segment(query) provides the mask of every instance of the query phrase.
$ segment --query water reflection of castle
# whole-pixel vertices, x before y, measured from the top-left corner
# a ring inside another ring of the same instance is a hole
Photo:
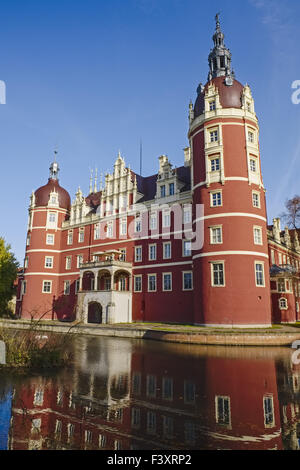
[[[9,447],[13,449],[52,448],[75,449],[267,449],[299,448],[300,428],[299,397],[300,371],[290,364],[290,350],[212,348],[157,344],[150,342],[146,344],[124,340],[80,338],[79,359],[76,370],[66,370],[54,378],[31,378],[16,387],[13,402]]]

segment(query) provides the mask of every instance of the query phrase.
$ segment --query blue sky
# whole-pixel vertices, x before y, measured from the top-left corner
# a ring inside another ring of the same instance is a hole
[[[0,105],[0,146],[2,182],[0,187],[1,235],[9,242],[18,259],[22,261],[24,255],[28,204],[31,192],[47,182],[49,166],[56,146],[61,169],[60,182],[73,198],[78,185],[87,194],[90,168],[98,167],[99,172],[111,169],[119,149],[134,170],[139,171],[139,141],[143,141],[143,175],[157,172],[157,157],[165,153],[177,167],[183,163],[183,148],[187,145],[189,99],[195,100],[198,83],[206,81],[208,70],[207,58],[212,44],[216,12],[221,11],[221,21],[226,43],[233,55],[233,66],[238,80],[251,86],[260,123],[260,140],[264,181],[267,191],[269,221],[282,212],[285,200],[300,192],[298,173],[300,169],[300,105],[293,105],[291,83],[300,78],[300,70],[298,46],[300,3],[294,0],[213,0],[206,2],[198,0],[31,0],[1,0],[0,5],[0,80],[5,81],[7,89],[7,105]]]

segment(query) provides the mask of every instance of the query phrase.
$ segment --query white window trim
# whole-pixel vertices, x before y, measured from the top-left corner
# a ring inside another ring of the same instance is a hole
[[[187,258],[192,256],[192,246],[191,248],[190,254],[185,254],[185,250],[184,249],[185,243],[190,243],[192,245],[192,241],[190,240],[182,240],[182,257]]]
[[[210,231],[210,244],[214,245],[218,245],[223,244],[223,226],[221,225],[215,225],[217,226],[213,226],[209,227]],[[217,230],[215,229],[220,229],[221,231],[221,241],[214,242],[213,239],[213,230]]]
[[[69,280],[65,280],[64,283],[64,295],[70,295],[71,287],[71,281]],[[66,291],[66,283],[69,283],[69,291],[67,294]]]
[[[66,270],[70,270],[72,266],[72,256],[66,256],[65,261],[65,268]],[[70,260],[70,265],[68,268],[68,260]]]
[[[261,207],[261,202],[260,193],[257,191],[252,191],[252,204],[254,208],[260,209]],[[257,195],[258,197],[258,205],[257,207],[254,203],[254,195]]]
[[[169,242],[163,242],[163,257],[164,261],[166,259],[172,259],[172,245],[171,241]],[[170,255],[169,257],[165,257],[165,246],[168,245],[170,246]]]
[[[151,244],[149,244],[148,249],[148,257],[149,261],[156,261],[157,259],[157,244],[155,243]],[[153,258],[151,258],[151,248],[155,247],[155,257]]]
[[[143,290],[142,279],[142,275],[134,275],[134,281],[133,279],[134,283],[133,284],[134,292],[141,293]],[[140,278],[141,280],[141,288],[140,290],[136,290],[136,284],[135,282],[136,278]]]
[[[222,288],[226,287],[225,267],[225,261],[223,260],[219,260],[221,261],[212,261],[210,262],[211,266],[211,287],[220,288]],[[221,285],[215,285],[214,282],[214,268],[213,270],[214,265],[216,265],[219,264],[223,265],[223,284]]]
[[[222,190],[213,190],[215,191],[210,191],[210,206],[211,208],[215,208],[222,207],[223,205],[223,197]],[[218,194],[219,192],[221,195],[221,204],[219,205],[213,205],[213,196],[214,194]]]
[[[254,263],[255,282],[256,287],[264,288],[265,286],[265,266],[264,262],[256,260]],[[262,265],[263,269],[263,285],[259,285],[257,284],[256,269],[256,265],[258,264]]]
[[[262,227],[260,226],[253,226],[253,235],[254,243],[255,245],[259,245],[262,246],[263,244],[263,240]],[[255,232],[257,229],[260,233],[260,242],[257,242],[255,238]]]
[[[192,291],[193,289],[193,271],[183,271],[182,274],[182,290],[185,291]],[[191,281],[192,287],[190,288],[185,288],[184,283],[184,275],[186,274],[191,274]]]
[[[45,260],[44,265],[45,269],[53,269],[54,263],[54,257],[52,256],[47,255],[46,257],[45,255]],[[46,261],[47,259],[51,259],[51,266],[48,266],[46,265]]]
[[[54,245],[55,243],[55,235],[53,234],[46,234],[46,245]],[[53,242],[49,242],[48,240],[50,239],[48,238],[49,236],[52,237]]]
[[[173,287],[172,272],[165,272],[167,273],[162,273],[162,291],[165,292],[171,292],[173,291]],[[164,286],[164,277],[167,275],[171,276],[170,277],[170,289],[165,289]]]
[[[69,230],[67,233],[67,245],[72,245],[73,243],[73,230]],[[71,237],[71,240],[69,240],[69,237]]]
[[[52,292],[52,280],[43,280],[42,285],[42,293],[49,294],[53,293]],[[48,292],[49,291],[44,291],[44,286],[45,282],[50,283],[50,291]]]
[[[148,289],[147,289],[149,293],[157,292],[157,274],[155,273],[152,273],[148,274],[148,280],[147,285]],[[150,285],[150,277],[155,277],[155,288],[156,289],[152,290],[149,289]]]
[[[288,310],[288,302],[286,298],[285,297],[281,297],[278,301],[279,309],[282,310]],[[284,300],[285,302],[285,307],[281,307],[281,301]]]
[[[134,247],[135,251],[135,262],[142,262],[143,256],[143,254],[142,245],[138,245],[140,246],[136,246]],[[137,259],[136,252],[137,254],[137,249],[140,249],[141,251],[141,257],[138,261]]]

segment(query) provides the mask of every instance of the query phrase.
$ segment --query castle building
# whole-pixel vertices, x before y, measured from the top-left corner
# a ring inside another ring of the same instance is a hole
[[[184,150],[184,161],[182,167],[175,168],[166,155],[160,155],[157,174],[145,177],[130,170],[119,151],[112,174],[106,174],[104,186],[91,176],[89,194],[85,197],[79,188],[72,203],[67,191],[60,186],[58,179],[59,168],[56,160],[51,164],[49,182],[31,194],[24,269],[19,279],[16,313],[20,318],[37,318],[81,321],[87,323],[167,322],[230,327],[268,327],[274,322],[294,322],[299,319],[300,280],[299,276],[300,248],[297,231],[281,232],[279,219],[275,219],[273,227],[267,226],[266,204],[259,149],[259,126],[250,87],[237,81],[231,65],[231,54],[224,41],[218,14],[213,38],[214,46],[209,55],[209,73],[207,83],[198,87],[195,104],[189,104],[189,144]]]

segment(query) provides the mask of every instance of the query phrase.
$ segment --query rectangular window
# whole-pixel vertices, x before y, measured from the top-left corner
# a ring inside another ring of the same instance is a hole
[[[135,219],[135,232],[137,232],[137,233],[141,232],[141,219],[139,214],[138,214]]]
[[[210,227],[210,240],[211,244],[222,244],[222,227]]]
[[[219,171],[220,169],[220,159],[218,158],[214,158],[216,159],[212,159],[210,160],[211,170],[209,171],[216,172],[214,171]]]
[[[142,260],[142,248],[141,246],[137,246],[136,248],[135,246],[135,262],[141,262]]]
[[[192,255],[191,246],[191,241],[184,240],[183,243],[183,255],[184,257],[188,257]]]
[[[278,255],[279,263],[279,265],[282,265],[282,255],[280,252]]]
[[[146,392],[148,397],[155,398],[156,396],[156,376],[152,375],[147,375],[147,377]]]
[[[209,110],[212,111],[216,110],[216,102],[214,101],[210,101],[209,104]]]
[[[275,253],[273,249],[271,251],[271,262],[273,266],[275,263]]]
[[[210,131],[210,140],[211,144],[213,142],[218,142],[219,138],[218,140],[218,130],[213,130],[215,131]]]
[[[150,245],[149,246],[149,260],[156,260],[156,254],[157,248],[156,244],[152,244]]]
[[[172,274],[170,273],[163,273],[163,291],[171,291],[172,289]]]
[[[27,255],[24,260],[24,268],[28,268],[29,258]]]
[[[186,381],[185,379],[184,384],[184,403],[187,404],[193,404],[195,403],[196,389],[195,383],[191,381]]]
[[[169,377],[163,377],[162,382],[162,398],[165,400],[173,400],[173,379]]]
[[[254,132],[250,131],[248,131],[248,142],[250,143],[254,143],[255,139],[255,137]]]
[[[113,222],[108,222],[106,228],[106,237],[108,238],[112,238],[113,236]]]
[[[24,295],[26,294],[26,289],[27,285],[26,281],[22,281],[21,288],[21,294]]]
[[[171,242],[165,242],[163,245],[163,259],[171,259]]]
[[[80,286],[80,281],[78,278],[75,282],[75,294],[77,294],[79,290]]]
[[[280,293],[286,292],[286,288],[285,279],[283,278],[278,278],[277,283],[277,291]]]
[[[30,244],[31,235],[30,232],[27,236],[26,242],[26,246],[29,246]]]
[[[80,228],[79,230],[79,234],[78,241],[79,243],[84,242],[84,228]]]
[[[136,429],[140,427],[140,409],[138,408],[132,408],[131,415],[131,426]]]
[[[229,426],[231,422],[230,401],[230,397],[215,396],[216,420],[216,422],[221,425]]]
[[[254,158],[250,159],[250,170],[254,173],[258,172],[257,171],[257,164],[256,159],[252,159]]]
[[[69,295],[70,293],[70,281],[68,280],[66,281],[64,281],[64,295]]]
[[[190,270],[190,272],[183,272],[183,290],[185,291],[192,290],[193,288],[193,274]]]
[[[141,292],[142,290],[142,275],[135,275],[134,278],[134,291],[137,292]]]
[[[264,267],[263,263],[256,262],[255,265],[256,287],[264,287],[265,283],[264,276]]]
[[[271,396],[265,396],[263,399],[264,417],[264,421],[265,427],[273,427],[275,424],[274,412],[273,397]]]
[[[163,210],[163,228],[165,228],[170,227],[171,223],[171,217],[170,212],[169,210],[165,210],[164,212]]]
[[[224,287],[225,285],[224,266],[224,262],[215,262],[211,264],[212,276],[212,286],[215,287]]]
[[[52,281],[43,281],[43,287],[42,292],[45,293],[51,293],[52,289]]]
[[[54,245],[54,234],[47,234],[46,239],[46,244],[49,245]]]
[[[156,290],[156,274],[149,274],[148,277],[148,291],[151,292],[155,292]]]
[[[94,239],[96,240],[100,238],[100,224],[96,224],[94,227]]]
[[[71,245],[73,242],[73,231],[71,230],[72,231],[68,231],[67,242],[68,245]]]
[[[252,192],[252,195],[253,207],[260,208],[260,194],[257,192]]]
[[[156,413],[152,411],[148,411],[147,414],[147,433],[152,434],[154,434],[156,431]]]
[[[49,223],[56,223],[56,213],[54,212],[50,212],[48,216],[48,219]]]
[[[125,262],[126,260],[126,248],[122,249],[120,249],[120,253],[121,252],[119,256],[119,260]]]
[[[46,256],[45,259],[45,268],[53,268],[53,256]]]
[[[160,188],[160,197],[165,197],[166,195],[166,189],[165,185],[162,185]]]
[[[175,193],[175,188],[174,183],[170,183],[169,186],[169,195],[174,195]]]
[[[172,418],[168,416],[163,416],[163,433],[164,437],[171,439],[173,438],[173,433],[174,423],[173,418]]]
[[[151,213],[150,216],[150,229],[152,230],[156,230],[157,228],[157,214],[155,213]]]
[[[77,268],[80,268],[80,266],[83,262],[83,255],[77,255],[77,262],[76,264]]]
[[[127,220],[126,218],[122,218],[120,221],[120,235],[126,235],[127,233]]]
[[[141,374],[137,372],[134,372],[132,378],[132,390],[134,395],[140,395],[141,391]]]
[[[260,227],[254,227],[253,232],[254,230],[254,244],[258,245],[262,245],[263,244],[262,237],[262,228]]]
[[[222,194],[219,190],[218,192],[212,192],[210,193],[211,197],[211,207],[217,207],[222,206]]]
[[[191,205],[185,205],[183,209],[183,220],[184,224],[187,224],[191,223],[192,219],[192,210]]]
[[[71,258],[72,260],[71,256],[67,256],[66,259],[65,269],[69,270],[70,268],[71,270]]]

